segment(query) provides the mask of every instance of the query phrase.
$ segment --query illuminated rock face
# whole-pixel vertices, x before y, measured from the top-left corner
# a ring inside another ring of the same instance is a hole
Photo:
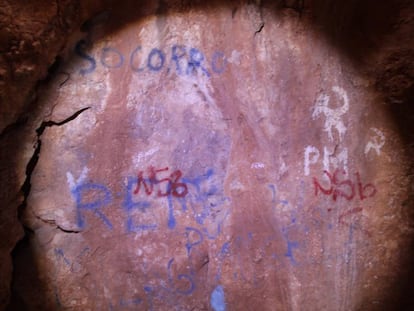
[[[155,14],[141,11],[133,18],[125,6],[101,13],[87,24],[88,36],[73,36],[69,41],[65,60],[52,80],[41,90],[36,114],[43,123],[35,125],[41,149],[30,179],[31,188],[21,215],[23,224],[30,229],[26,245],[16,249],[14,289],[17,294],[12,304],[30,309],[119,310],[372,310],[382,310],[396,279],[411,228],[403,203],[408,195],[407,161],[398,130],[378,101],[373,79],[362,75],[349,60],[307,25],[294,10],[248,4],[235,7],[194,8],[187,12],[174,11]]]

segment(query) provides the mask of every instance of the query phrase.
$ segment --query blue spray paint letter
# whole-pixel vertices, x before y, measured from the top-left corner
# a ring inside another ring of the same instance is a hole
[[[295,248],[299,248],[299,243],[296,241],[291,241],[288,236],[288,230],[285,226],[282,230],[283,237],[284,237],[287,243],[287,251],[285,254],[286,257],[288,257],[291,263],[291,264],[296,265],[297,263],[294,257],[293,250]]]
[[[205,75],[209,77],[210,77],[210,75],[208,71],[201,64],[204,59],[204,55],[198,50],[194,48],[191,48],[190,51],[190,58],[188,64],[187,70],[187,74],[194,73],[192,72],[197,71],[197,68],[200,68]]]
[[[59,248],[55,248],[54,252],[57,257],[62,257],[66,265],[69,266],[71,265],[71,263],[65,256],[63,250]]]
[[[197,229],[190,227],[186,227],[186,236],[187,240],[186,247],[188,256],[189,256],[193,247],[202,243],[204,238],[203,239],[203,234]],[[197,236],[198,239],[190,239],[191,232],[194,232],[193,236]]]
[[[217,51],[213,54],[211,65],[214,72],[220,74],[224,72],[226,68],[227,62],[227,61],[223,52]],[[218,66],[219,61],[221,58],[221,66]]]
[[[148,56],[148,59],[147,64],[149,69],[153,71],[160,71],[163,66],[165,61],[165,57],[164,53],[160,50],[156,48],[153,48]],[[155,65],[154,63],[154,59],[156,60]]]
[[[180,64],[180,59],[186,56],[186,50],[184,46],[180,45],[174,45],[172,48],[172,55],[171,59],[176,63],[176,70],[179,75],[183,74],[182,73],[181,67]],[[181,50],[179,54],[177,50]]]
[[[168,278],[169,288],[165,288],[168,290],[179,294],[186,295],[191,295],[193,292],[195,288],[194,282],[191,276],[186,274],[179,274],[177,277],[178,280],[183,280],[187,281],[188,285],[189,285],[187,289],[185,289],[175,288],[172,273],[172,265],[174,261],[174,258],[171,258],[168,263],[167,268]]]
[[[80,228],[84,228],[85,224],[85,221],[82,214],[82,210],[89,210],[94,212],[105,224],[108,228],[112,229],[113,227],[110,221],[106,217],[99,209],[111,203],[112,199],[111,193],[104,185],[89,183],[85,184],[81,184],[75,187],[72,191],[74,197],[76,202],[77,212],[77,223]],[[82,198],[83,199],[87,193],[92,194],[94,198],[97,197],[96,201],[88,202],[83,202]]]
[[[82,58],[87,60],[90,64],[89,68],[79,70],[79,73],[83,75],[85,74],[92,73],[96,68],[96,63],[95,59],[91,56],[85,53],[83,49],[87,44],[85,40],[81,40],[76,44],[75,49],[76,54]]]
[[[146,211],[151,205],[148,201],[136,201],[138,202],[133,201],[133,192],[137,182],[135,178],[130,177],[127,184],[125,198],[123,205],[126,211],[127,215],[127,228],[128,232],[136,232],[144,230],[155,230],[158,226],[155,224],[140,224],[138,225],[134,223],[132,215],[133,211],[137,209],[145,213]]]

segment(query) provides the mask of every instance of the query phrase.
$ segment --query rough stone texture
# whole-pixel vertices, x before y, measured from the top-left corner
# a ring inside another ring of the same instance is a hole
[[[14,269],[10,310],[258,310],[410,310],[410,284],[406,283],[412,275],[413,193],[412,173],[413,120],[413,47],[409,37],[413,32],[413,6],[409,1],[363,2],[302,1],[209,3],[174,1],[137,5],[130,1],[113,3],[58,1],[35,10],[18,2],[4,4],[2,23],[18,11],[20,18],[10,24],[27,28],[32,36],[17,49],[7,45],[3,68],[12,68],[3,74],[1,128],[2,202],[6,203],[1,215],[1,269],[0,308],[8,304],[11,269],[10,253],[22,234],[18,217],[25,228],[25,238],[13,249]],[[59,52],[59,60],[49,78],[34,89],[34,83],[42,77]],[[24,35],[25,31],[9,28],[2,37],[5,43]],[[37,40],[50,50],[23,48]],[[38,14],[39,29],[33,28]]]

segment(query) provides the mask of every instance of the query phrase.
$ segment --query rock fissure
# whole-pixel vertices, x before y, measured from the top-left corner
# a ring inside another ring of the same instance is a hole
[[[77,111],[67,118],[61,121],[43,121],[40,126],[36,130],[36,136],[37,136],[33,154],[26,166],[25,172],[26,176],[24,183],[21,187],[21,191],[23,194],[23,201],[18,207],[18,219],[24,230],[24,234],[20,241],[15,246],[11,253],[14,270],[12,280],[11,278],[12,297],[12,301],[15,299],[13,291],[16,276],[20,273],[16,269],[16,261],[22,249],[27,248],[30,243],[29,241],[30,237],[35,233],[33,229],[24,222],[23,218],[23,214],[27,205],[27,201],[29,197],[31,189],[31,178],[35,168],[39,160],[42,143],[41,137],[47,127],[61,126],[76,119],[79,115],[91,107],[87,107]],[[58,229],[66,233],[78,233],[76,230],[66,230],[58,225],[53,221],[44,220],[36,215],[37,218],[43,222],[54,226]],[[17,122],[15,126],[19,126]]]
[[[52,226],[61,231],[65,233],[77,233],[82,232],[79,230],[73,230],[65,229],[59,225],[58,225],[54,219],[45,219],[38,215],[35,215],[36,218],[42,222],[48,225]]]
[[[28,118],[26,117],[20,117],[14,122],[6,126],[0,133],[0,140],[8,135],[14,130],[26,124],[28,120]]]
[[[301,17],[303,12],[305,8],[305,0],[284,0],[283,6],[286,8],[291,9],[295,11],[299,14],[299,17]]]
[[[26,178],[21,188],[23,195],[23,199],[22,203],[18,206],[18,218],[22,225],[25,231],[25,236],[29,233],[33,233],[32,229],[26,226],[22,220],[22,215],[27,205],[27,200],[29,196],[31,188],[31,177],[34,170],[38,162],[40,154],[42,142],[41,137],[47,127],[57,126],[61,126],[77,118],[81,113],[90,108],[91,107],[86,107],[76,112],[72,115],[62,121],[57,122],[55,121],[43,121],[40,126],[36,129],[37,139],[35,145],[35,149],[31,158],[26,166]],[[66,230],[57,225],[56,225],[59,230],[70,233],[77,232],[70,230]],[[43,219],[39,218],[40,219],[43,221]]]
[[[255,31],[255,35],[259,33],[263,30],[265,23],[263,22],[262,21],[258,29],[258,30]]]
[[[61,126],[75,119],[83,112],[91,108],[87,107],[82,109],[81,109],[74,113],[74,114],[63,120],[58,122],[50,120],[48,121],[43,121],[40,126],[36,130],[37,138],[34,152],[28,163],[26,167],[26,178],[21,188],[22,193],[23,191],[24,198],[22,203],[18,209],[18,217],[20,221],[22,214],[27,204],[27,199],[30,193],[31,185],[31,177],[34,170],[38,162],[40,154],[42,142],[41,137],[44,132],[46,128],[54,126]]]

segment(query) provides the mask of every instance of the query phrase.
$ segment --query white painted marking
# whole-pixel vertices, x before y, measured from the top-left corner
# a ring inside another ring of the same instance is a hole
[[[287,172],[288,171],[288,167],[282,158],[280,156],[279,160],[280,158],[281,164],[279,170],[279,172],[280,176],[281,176]]]
[[[79,177],[75,182],[75,180],[71,172],[66,172],[67,182],[71,191],[76,188],[76,186],[82,183],[86,178],[89,171],[89,170],[86,166],[84,167],[83,167],[82,171]]]
[[[320,154],[319,150],[315,147],[311,146],[307,146],[305,149],[304,156],[304,172],[305,176],[308,176],[310,173],[310,164],[316,164],[319,158]]]
[[[153,155],[160,150],[159,149],[158,147],[154,147],[145,152],[141,152],[133,159],[134,165],[136,168],[142,165],[142,162],[148,161],[148,157],[152,156]]]
[[[261,169],[265,168],[265,164],[260,162],[255,162],[251,164],[251,168],[257,169]]]
[[[235,50],[233,50],[230,57],[227,60],[227,62],[232,64],[239,65],[241,64],[241,53],[239,51]]]
[[[364,152],[366,156],[370,151],[372,149],[376,152],[379,157],[381,153],[381,149],[384,145],[386,140],[384,135],[383,132],[376,128],[371,128],[372,131],[375,132],[376,136],[373,136],[369,142],[367,144]]]
[[[329,105],[330,96],[326,94],[321,94],[317,99],[313,110],[312,117],[314,121],[317,118],[322,114],[324,114],[326,118],[325,121],[324,129],[328,134],[331,141],[333,141],[333,128],[337,130],[340,140],[342,140],[345,133],[347,129],[344,124],[341,118],[349,109],[349,99],[347,94],[345,90],[339,86],[335,86],[331,89],[343,100],[343,105],[335,109],[330,108]]]
[[[328,150],[328,148],[324,146],[324,153],[323,164],[324,170],[328,171],[332,171],[330,169],[331,165],[333,166],[334,170],[339,168],[343,168],[347,177],[348,174],[348,150],[347,148],[343,148],[343,150],[339,152],[337,149],[339,147],[337,147],[333,150]]]

